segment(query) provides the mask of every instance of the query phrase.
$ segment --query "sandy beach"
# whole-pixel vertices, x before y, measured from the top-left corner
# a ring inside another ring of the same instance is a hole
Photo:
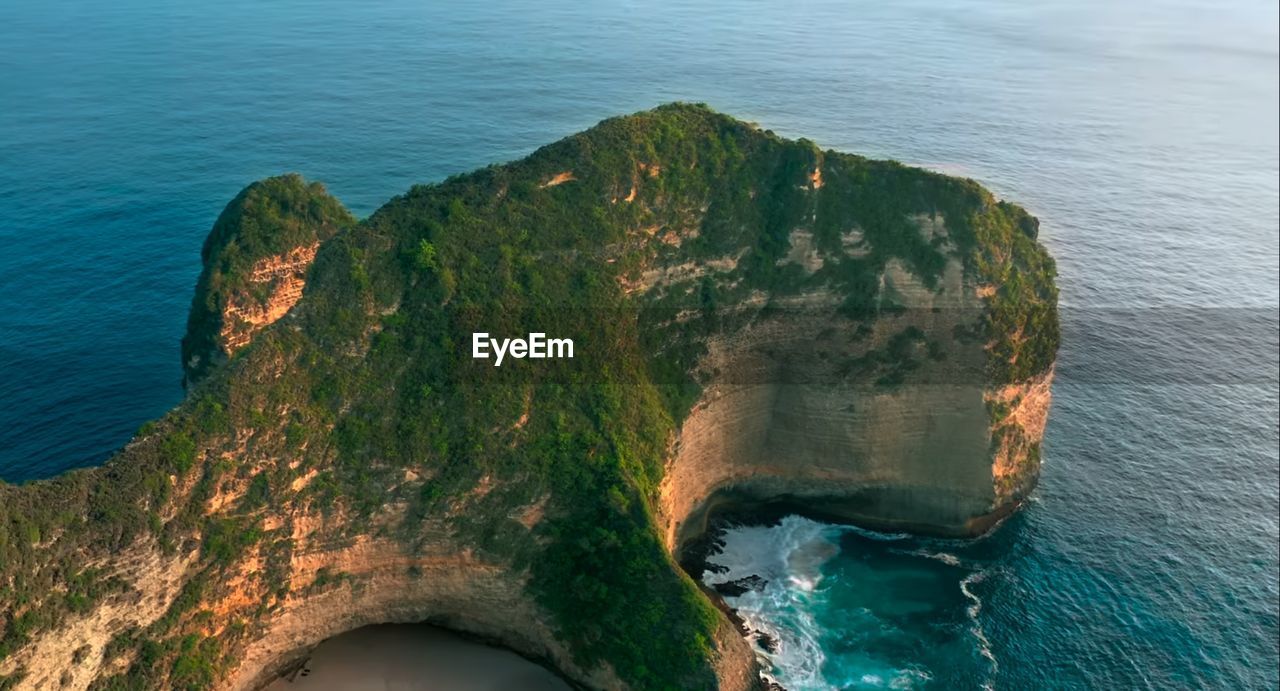
[[[487,691],[517,689],[532,691],[568,691],[570,687],[550,671],[510,651],[470,641],[448,631],[425,625],[377,625],[351,631],[322,642],[294,678],[277,680],[267,687],[267,691]]]

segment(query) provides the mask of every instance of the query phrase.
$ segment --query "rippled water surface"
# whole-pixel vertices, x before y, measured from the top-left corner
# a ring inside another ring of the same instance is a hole
[[[178,348],[205,234],[222,205],[252,179],[293,169],[320,180],[361,216],[410,185],[515,157],[606,117],[677,99],[696,101],[825,146],[912,162],[975,178],[1042,217],[1042,236],[1059,261],[1065,331],[1041,487],[1031,507],[981,542],[939,544],[818,526],[785,538],[751,533],[743,544],[770,543],[776,555],[807,555],[775,577],[777,603],[760,603],[758,615],[819,653],[798,658],[796,689],[896,685],[1095,688],[1276,688],[1277,673],[1277,295],[1279,136],[1276,4],[1267,1],[1085,0],[723,2],[483,3],[130,0],[8,0],[0,5],[0,475],[14,482],[100,462],[141,424],[180,400]]]

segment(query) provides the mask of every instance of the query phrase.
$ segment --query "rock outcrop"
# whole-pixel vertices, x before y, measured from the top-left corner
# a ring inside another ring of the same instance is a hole
[[[1035,485],[1058,336],[1053,264],[1036,240],[1036,220],[970,182],[791,142],[701,107],[677,104],[603,123],[515,162],[413,189],[357,224],[320,188],[292,176],[254,184],[233,201],[212,231],[183,352],[190,392],[180,408],[149,426],[104,466],[21,486],[0,485],[0,688],[256,688],[287,669],[328,636],[369,623],[428,621],[482,636],[547,663],[584,688],[759,688],[755,657],[733,624],[676,564],[675,555],[717,506],[783,503],[795,510],[874,527],[955,535],[978,534],[1017,506]],[[514,360],[499,367],[469,358],[471,332],[507,337],[536,331],[576,341],[573,360]]]
[[[184,384],[189,385],[249,343],[255,333],[284,316],[301,298],[306,276],[320,243],[356,221],[319,183],[305,183],[299,175],[286,175],[254,183],[241,192],[221,213],[202,250],[203,269],[197,285],[182,346]]]

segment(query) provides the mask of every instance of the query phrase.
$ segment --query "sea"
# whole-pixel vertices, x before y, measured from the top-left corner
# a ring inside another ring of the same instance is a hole
[[[181,400],[179,345],[207,231],[224,204],[249,181],[292,170],[321,181],[361,217],[407,187],[516,157],[603,119],[675,100],[694,101],[820,145],[972,177],[1041,218],[1041,237],[1058,261],[1064,333],[1039,489],[1030,504],[984,538],[954,542],[872,533],[790,517],[773,526],[729,526],[717,563],[767,583],[730,601],[770,642],[758,647],[772,678],[789,689],[1274,689],[1280,686],[1280,464],[1278,338],[1280,229],[1279,18],[1275,0],[705,0],[492,0],[488,2],[307,0],[5,0],[0,3],[0,479],[21,482],[103,462],[141,425]]]

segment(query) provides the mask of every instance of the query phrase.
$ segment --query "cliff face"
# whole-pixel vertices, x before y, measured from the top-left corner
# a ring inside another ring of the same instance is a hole
[[[284,316],[301,298],[306,276],[320,243],[356,221],[319,183],[306,184],[298,175],[286,175],[254,183],[239,194],[220,215],[202,250],[203,270],[199,279],[182,344],[184,383],[191,385],[248,343],[256,332]]]
[[[791,142],[698,106],[675,105],[606,122],[512,163],[410,190],[358,224],[318,187],[291,176],[254,184],[230,204],[210,234],[184,349],[191,394],[177,410],[145,428],[107,465],[0,492],[0,688],[250,688],[263,684],[331,635],[372,622],[429,621],[482,635],[555,666],[570,679],[591,688],[752,688],[759,683],[751,649],[672,558],[716,504],[783,501],[800,510],[877,527],[959,535],[978,533],[1015,506],[1034,487],[1058,336],[1053,264],[1035,240],[1035,220],[969,182]],[[514,338],[535,331],[576,341],[573,360],[509,360],[500,368],[470,358],[470,333]]]
[[[810,514],[886,530],[969,537],[987,530],[1033,490],[1038,474],[1038,450],[1048,410],[1052,368],[1024,380],[997,387],[988,374],[989,343],[967,336],[982,329],[984,297],[953,256],[932,290],[891,264],[881,274],[882,293],[897,290],[896,311],[865,322],[832,319],[840,310],[840,295],[823,290],[775,302],[774,311],[756,315],[741,329],[714,334],[696,368],[705,387],[681,429],[663,478],[661,510],[667,546],[675,548],[704,531],[707,512],[721,504],[785,503]]]

